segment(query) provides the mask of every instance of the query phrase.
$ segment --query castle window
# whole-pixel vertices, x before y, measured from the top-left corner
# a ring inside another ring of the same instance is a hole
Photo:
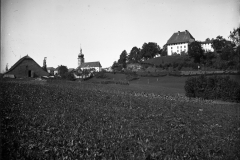
[[[183,47],[186,48],[186,46]]]

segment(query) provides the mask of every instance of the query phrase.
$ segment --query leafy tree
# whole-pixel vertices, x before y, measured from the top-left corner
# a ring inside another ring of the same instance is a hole
[[[128,58],[128,62],[130,63],[134,63],[139,62],[141,58],[140,55],[140,48],[137,48],[136,46],[134,47],[133,47],[129,54]]]
[[[161,56],[167,56],[168,55],[167,52],[167,48],[166,43],[160,51]]]
[[[6,73],[9,69],[8,68],[8,64],[6,64],[6,69],[5,67]]]
[[[210,38],[206,38],[205,42],[206,41],[210,41]]]
[[[171,56],[178,56],[179,54],[175,52],[171,54],[173,55]]]
[[[47,71],[46,58],[45,56],[43,62],[43,67],[42,67],[44,71],[48,72]]]
[[[183,56],[189,55],[186,53],[188,52],[183,51],[181,51],[180,55]]]
[[[225,39],[221,36],[217,36],[216,39],[213,40],[212,45],[212,46],[217,53],[221,53],[222,50],[225,46],[227,42],[226,39]]]
[[[195,41],[190,44],[189,45],[188,55],[192,58],[193,58],[195,63],[200,63],[201,58],[203,58],[203,56],[204,50],[203,50],[201,45],[200,42],[196,41]]]
[[[206,52],[204,52],[204,57],[206,66],[210,66],[214,63],[213,62],[212,60],[217,57],[215,56],[214,52],[208,51]]]
[[[119,59],[118,62],[120,64],[124,67],[122,68],[126,68],[127,57],[127,53],[125,49],[121,54]]]
[[[223,60],[227,60],[225,61],[231,60],[234,56],[234,51],[232,46],[226,45],[222,50],[221,54],[220,52],[220,58]]]
[[[236,46],[240,45],[240,27],[236,28],[238,29],[233,29],[232,33],[230,30],[230,34],[229,37]]]
[[[141,58],[146,60],[152,58],[157,55],[160,54],[160,47],[156,44],[158,43],[150,42],[148,43],[144,43],[141,50]]]
[[[121,71],[122,69],[122,64],[121,66],[118,62],[114,61],[114,62],[111,68],[112,68],[113,71]]]
[[[65,73],[69,72],[68,71],[68,68],[65,66],[62,65],[58,67],[58,73],[61,77],[65,75]]]

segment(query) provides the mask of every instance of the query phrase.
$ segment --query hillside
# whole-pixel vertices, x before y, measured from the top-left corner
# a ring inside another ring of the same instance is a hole
[[[162,64],[161,65],[169,63],[171,63],[175,62],[180,63],[184,61],[185,56],[165,56],[163,57],[159,57],[147,60],[141,63],[151,64],[158,65]]]

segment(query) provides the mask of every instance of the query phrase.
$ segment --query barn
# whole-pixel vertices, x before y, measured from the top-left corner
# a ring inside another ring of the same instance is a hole
[[[35,77],[48,76],[49,74],[49,73],[43,70],[41,66],[34,61],[31,57],[27,55],[18,60],[4,75],[6,76],[4,77],[8,77],[13,75],[17,78]]]

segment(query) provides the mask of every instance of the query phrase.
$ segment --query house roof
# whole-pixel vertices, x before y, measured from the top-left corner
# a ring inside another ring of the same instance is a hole
[[[82,63],[80,66],[80,68],[93,67],[102,67],[99,61],[95,62],[90,62]]]
[[[196,39],[188,32],[190,31],[186,30],[182,32],[179,31],[173,34],[167,42],[167,45],[171,44],[182,43],[188,43],[193,41]]]
[[[47,70],[55,70],[55,68],[53,67],[47,67]]]
[[[43,67],[39,66],[39,64],[34,61],[30,56],[27,55],[23,57],[16,62],[5,74],[11,71],[15,68],[22,62],[25,60],[31,60],[35,62],[41,69]]]
[[[210,44],[214,41],[210,40],[209,41],[205,41],[199,42],[202,44]]]
[[[74,71],[72,70],[76,70],[73,68],[69,68],[68,71],[69,72]]]

